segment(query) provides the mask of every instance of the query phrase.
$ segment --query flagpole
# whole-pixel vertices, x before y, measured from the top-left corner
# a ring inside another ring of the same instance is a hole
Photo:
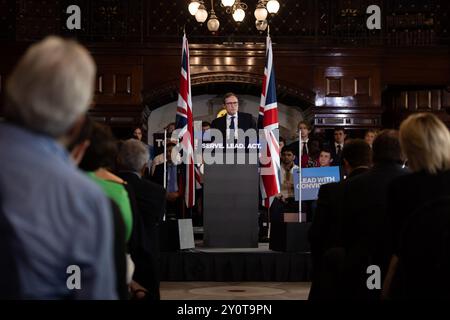
[[[302,194],[301,190],[302,184],[302,176],[301,172],[302,168],[302,142],[301,131],[300,128],[298,133],[299,135],[299,160],[298,158],[299,166],[299,221],[297,222],[302,222],[302,204],[301,206],[302,198]]]
[[[164,170],[163,181],[163,186],[166,191],[167,189],[167,154],[166,156],[167,148],[167,128],[165,128],[164,131],[164,149],[163,156],[164,160],[163,165]],[[163,221],[167,220],[166,219],[166,211],[164,212]]]
[[[270,198],[269,196],[269,201],[268,212],[267,210],[268,214],[268,238],[270,241],[271,226],[270,213],[270,209],[271,203]],[[270,27],[268,24],[268,30],[267,37],[270,38]]]

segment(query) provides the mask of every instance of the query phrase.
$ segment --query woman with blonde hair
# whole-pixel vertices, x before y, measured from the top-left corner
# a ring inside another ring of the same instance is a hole
[[[389,250],[392,257],[383,288],[382,298],[442,298],[443,294],[442,285],[450,285],[450,277],[440,274],[441,266],[450,264],[450,251],[446,250],[442,251],[441,245],[448,247],[448,241],[439,236],[443,234],[450,234],[450,210],[445,209],[444,205],[450,204],[450,132],[443,122],[436,116],[431,113],[418,113],[410,116],[401,123],[399,135],[401,148],[404,156],[412,173],[398,178],[390,184],[388,196],[388,222],[391,236]]]

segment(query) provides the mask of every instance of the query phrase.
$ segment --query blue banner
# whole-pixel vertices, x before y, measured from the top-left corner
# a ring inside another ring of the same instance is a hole
[[[332,167],[324,167],[302,168],[302,201],[309,200],[317,200],[318,196],[318,192],[321,185],[333,182],[340,182],[340,169],[337,165]],[[298,201],[299,199],[299,174],[298,169],[295,169],[293,175],[294,173],[294,178],[295,200]]]

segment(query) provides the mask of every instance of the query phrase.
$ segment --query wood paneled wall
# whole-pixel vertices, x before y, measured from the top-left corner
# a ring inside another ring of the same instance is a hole
[[[413,51],[402,49],[308,48],[297,46],[280,45],[274,43],[274,59],[278,96],[283,97],[295,97],[299,108],[305,109],[312,108],[314,123],[320,127],[344,126],[350,128],[381,127],[383,112],[388,108],[397,111],[418,111],[423,110],[442,113],[449,107],[446,87],[450,86],[450,60],[449,49],[436,48]],[[98,66],[95,101],[90,114],[113,125],[129,125],[139,122],[142,109],[147,105],[151,110],[177,98],[180,63],[180,46],[171,44],[154,44],[143,47],[139,46],[131,47],[95,45],[89,46]],[[241,83],[261,87],[264,64],[264,48],[263,44],[241,45],[218,45],[190,44],[192,88],[209,83]],[[0,91],[3,86],[5,77],[24,48],[12,47],[0,53]],[[382,94],[389,88],[396,99],[382,100]],[[408,90],[413,85],[415,90]],[[406,105],[398,108],[401,103]]]
[[[386,124],[397,125],[397,114],[426,110],[445,117],[449,108],[446,93],[450,85],[450,35],[449,2],[444,0],[426,2],[417,0],[283,0],[280,13],[270,20],[272,35],[278,97],[280,101],[308,111],[315,125],[322,127],[344,126],[350,128],[379,127]],[[191,67],[193,91],[199,94],[206,84],[240,84],[244,88],[251,86],[254,94],[261,85],[264,65],[264,34],[256,32],[252,13],[254,4],[249,3],[248,18],[238,27],[216,2],[216,12],[221,22],[221,29],[214,35],[194,21],[187,11],[187,1],[119,0],[63,0],[54,2],[43,0],[0,0],[0,95],[7,75],[28,44],[50,34],[58,34],[77,38],[90,49],[98,65],[95,100],[90,112],[95,118],[115,126],[129,126],[140,121],[142,110],[146,107],[152,109],[177,99],[180,66],[181,34],[184,25],[190,39]],[[365,10],[369,4],[379,4],[382,10],[382,30],[369,30],[365,27],[366,15]],[[65,10],[71,4],[79,5],[83,13],[82,30],[70,31],[64,26],[68,16]],[[407,108],[399,107],[398,99],[407,103]],[[385,121],[385,113],[389,113],[391,121]]]

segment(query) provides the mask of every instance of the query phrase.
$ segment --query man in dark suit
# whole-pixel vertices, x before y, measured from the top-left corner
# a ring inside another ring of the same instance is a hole
[[[149,155],[147,146],[138,140],[131,139],[124,142],[121,146],[118,157],[119,176],[126,181],[133,190],[139,214],[136,218],[133,225],[134,233],[139,232],[136,229],[142,228],[142,232],[132,241],[131,248],[132,257],[135,261],[135,273],[133,277],[136,281],[145,287],[149,292],[151,299],[156,300],[160,299],[159,290],[159,224],[162,219],[165,209],[165,203],[166,191],[160,186],[150,181],[141,178],[145,172],[148,161]]]
[[[373,144],[373,156],[374,168],[348,181],[345,186],[344,195],[342,235],[343,244],[346,254],[345,286],[348,298],[361,299],[379,298],[380,290],[368,290],[366,285],[367,275],[366,270],[368,266],[374,264],[380,266],[383,276],[386,272],[390,256],[384,253],[388,240],[386,227],[387,217],[387,208],[388,188],[390,181],[409,172],[402,167],[401,151],[397,131],[393,130],[384,130],[378,135]]]
[[[344,149],[344,145],[346,137],[346,133],[344,128],[335,128],[334,131],[334,140],[332,144],[330,145],[331,155],[333,160],[332,165],[335,166],[341,166],[342,164],[342,153]]]
[[[238,133],[238,129],[241,129],[245,132],[250,129],[256,130],[256,124],[254,120],[252,115],[244,112],[239,112],[239,101],[236,95],[232,92],[225,94],[223,101],[227,112],[225,116],[214,119],[211,124],[211,129],[218,129],[222,134],[224,144],[226,140],[227,141],[235,141],[239,139]],[[246,145],[248,145],[248,140],[246,137]]]
[[[321,148],[321,144],[319,140],[312,137],[310,137],[311,130],[311,126],[308,122],[304,121],[300,121],[298,124],[298,129],[300,133],[302,144],[302,156],[300,161],[299,158],[299,140],[293,142],[287,147],[294,152],[295,158],[295,164],[298,165],[301,161],[301,167],[306,168],[312,166],[308,164],[317,162]]]
[[[311,247],[311,253],[313,264],[313,278],[310,292],[309,299],[330,299],[335,298],[338,294],[335,290],[337,286],[337,279],[336,275],[343,262],[342,251],[333,249],[342,246],[342,218],[343,196],[346,184],[357,175],[367,171],[371,162],[371,150],[368,144],[361,139],[355,139],[348,143],[342,154],[344,169],[348,175],[347,179],[339,182],[322,185],[319,190],[316,213],[315,212],[308,236]]]

